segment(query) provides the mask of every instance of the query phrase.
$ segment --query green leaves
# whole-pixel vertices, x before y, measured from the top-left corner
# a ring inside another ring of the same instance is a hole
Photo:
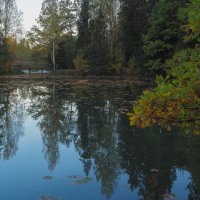
[[[161,76],[157,76],[156,80],[157,86],[154,90],[150,91],[145,91],[143,96],[141,96],[137,104],[134,105],[133,112],[129,114],[130,120],[131,125],[134,125],[142,127],[146,127],[151,126],[155,124],[159,124],[169,129],[170,126],[175,125],[179,125],[188,129],[193,127],[193,133],[200,133],[199,127],[200,123],[200,97],[199,93],[200,83],[200,71],[199,67],[200,55],[200,48],[196,49],[187,49],[184,51],[178,52],[172,59],[168,61],[167,65],[173,64],[169,71],[169,75],[165,78]]]
[[[83,51],[79,50],[79,52],[74,60],[75,69],[76,69],[78,73],[84,75],[84,74],[88,74],[89,73],[90,67],[88,63],[87,59],[84,58],[84,56]]]
[[[187,8],[183,8],[179,9],[178,4],[179,1],[174,2],[159,1],[155,8],[150,20],[150,29],[144,37],[145,48],[144,49],[149,59],[147,65],[151,66],[154,69],[164,68],[167,74],[167,77],[157,76],[156,81],[157,87],[151,91],[146,91],[140,98],[137,104],[133,107],[133,113],[129,113],[131,126],[132,125],[143,127],[151,126],[157,124],[166,127],[169,131],[173,125],[178,125],[196,134],[200,134],[200,64],[200,50],[198,43],[200,40],[200,0],[191,0]],[[184,38],[185,41],[190,42],[190,46],[194,48],[186,48],[175,53],[172,59],[165,60],[170,57],[175,49],[174,45],[176,41],[175,33],[179,34],[182,28],[183,27],[187,34]],[[173,22],[171,17],[175,18],[177,22]],[[163,25],[159,22],[165,22],[167,26]],[[163,7],[164,4],[166,8]],[[174,12],[179,10],[179,12]]]
[[[164,67],[163,65],[166,59],[170,58],[172,56],[181,35],[181,30],[180,28],[181,24],[177,14],[179,9],[183,6],[183,5],[180,0],[176,0],[175,2],[173,1],[158,1],[154,8],[151,16],[149,20],[149,25],[147,33],[143,36],[144,48],[143,48],[147,58],[147,62],[145,65],[151,69],[156,71],[162,69],[162,71]]]
[[[186,37],[185,38],[186,41],[195,40],[199,42],[200,42],[200,0],[191,0],[191,2],[188,8],[184,9],[186,10],[184,11],[188,13],[187,17],[188,21],[188,23],[185,27],[186,32],[188,33]]]
[[[56,66],[56,60],[57,50],[59,49],[59,45],[66,40],[66,35],[68,35],[68,33],[71,37],[73,33],[73,29],[75,25],[75,13],[73,5],[73,3],[69,1],[57,0],[44,0],[42,6],[41,12],[39,17],[37,21],[39,25],[32,27],[32,28],[30,32],[28,33],[28,37],[32,44],[38,51],[38,52],[41,56],[41,51],[47,61],[49,55],[50,57],[51,55],[51,62],[53,65],[55,70]]]

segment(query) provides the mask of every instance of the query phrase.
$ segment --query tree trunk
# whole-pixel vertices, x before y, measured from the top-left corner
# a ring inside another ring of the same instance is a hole
[[[53,68],[54,72],[56,70],[56,66],[55,55],[55,43],[53,39],[52,49],[53,47],[52,52],[52,56]]]
[[[111,0],[110,3],[110,51],[112,57],[113,55],[113,0]]]
[[[53,102],[53,106],[55,106],[55,89],[56,91],[55,84],[55,79],[54,79],[52,92]]]

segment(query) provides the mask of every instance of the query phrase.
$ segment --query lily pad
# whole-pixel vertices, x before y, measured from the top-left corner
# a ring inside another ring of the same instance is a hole
[[[53,179],[53,177],[51,176],[44,176],[43,179],[48,181]]]
[[[46,196],[42,196],[37,199],[38,200],[60,200],[60,199],[52,197],[53,196],[44,195]]]
[[[82,176],[74,175],[68,176],[69,179],[78,179],[82,178]]]
[[[76,176],[70,176],[68,177],[72,180],[70,184],[68,185],[83,185],[88,183],[93,180],[92,179],[91,177],[84,177],[78,176],[74,175]]]
[[[30,188],[36,188],[36,185],[24,185],[25,187]]]

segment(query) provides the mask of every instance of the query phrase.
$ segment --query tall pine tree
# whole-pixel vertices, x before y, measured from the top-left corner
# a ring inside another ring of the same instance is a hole
[[[183,7],[186,1],[182,0],[161,0],[156,3],[151,16],[149,20],[148,30],[144,37],[144,49],[147,61],[146,66],[153,70],[157,72],[163,72],[163,65],[166,59],[170,58],[174,53],[182,39],[181,21],[179,19],[179,9]]]
[[[125,64],[127,65],[129,61],[132,57],[138,62],[143,59],[141,58],[142,54],[142,36],[145,32],[147,24],[147,19],[155,2],[155,0],[149,0],[151,1],[143,0],[120,0],[121,5],[120,6],[120,15],[121,31],[121,35],[122,47],[124,52],[125,58]]]
[[[87,48],[88,44],[90,40],[89,27],[90,17],[91,19],[90,12],[90,1],[88,0],[82,0],[81,5],[80,15],[78,21],[77,25],[78,27],[78,33],[77,46],[79,49],[83,49]]]

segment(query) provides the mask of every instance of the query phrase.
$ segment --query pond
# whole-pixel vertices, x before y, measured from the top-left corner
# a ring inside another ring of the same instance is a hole
[[[200,137],[187,135],[181,130],[177,128],[170,132],[163,130],[159,127],[144,129],[135,128],[130,126],[127,114],[132,109],[132,105],[145,86],[137,82],[94,80],[83,80],[79,81],[67,80],[13,80],[0,81],[0,199],[5,200],[99,200],[107,199],[116,200],[166,200],[170,199],[181,200],[195,200],[200,199]]]

